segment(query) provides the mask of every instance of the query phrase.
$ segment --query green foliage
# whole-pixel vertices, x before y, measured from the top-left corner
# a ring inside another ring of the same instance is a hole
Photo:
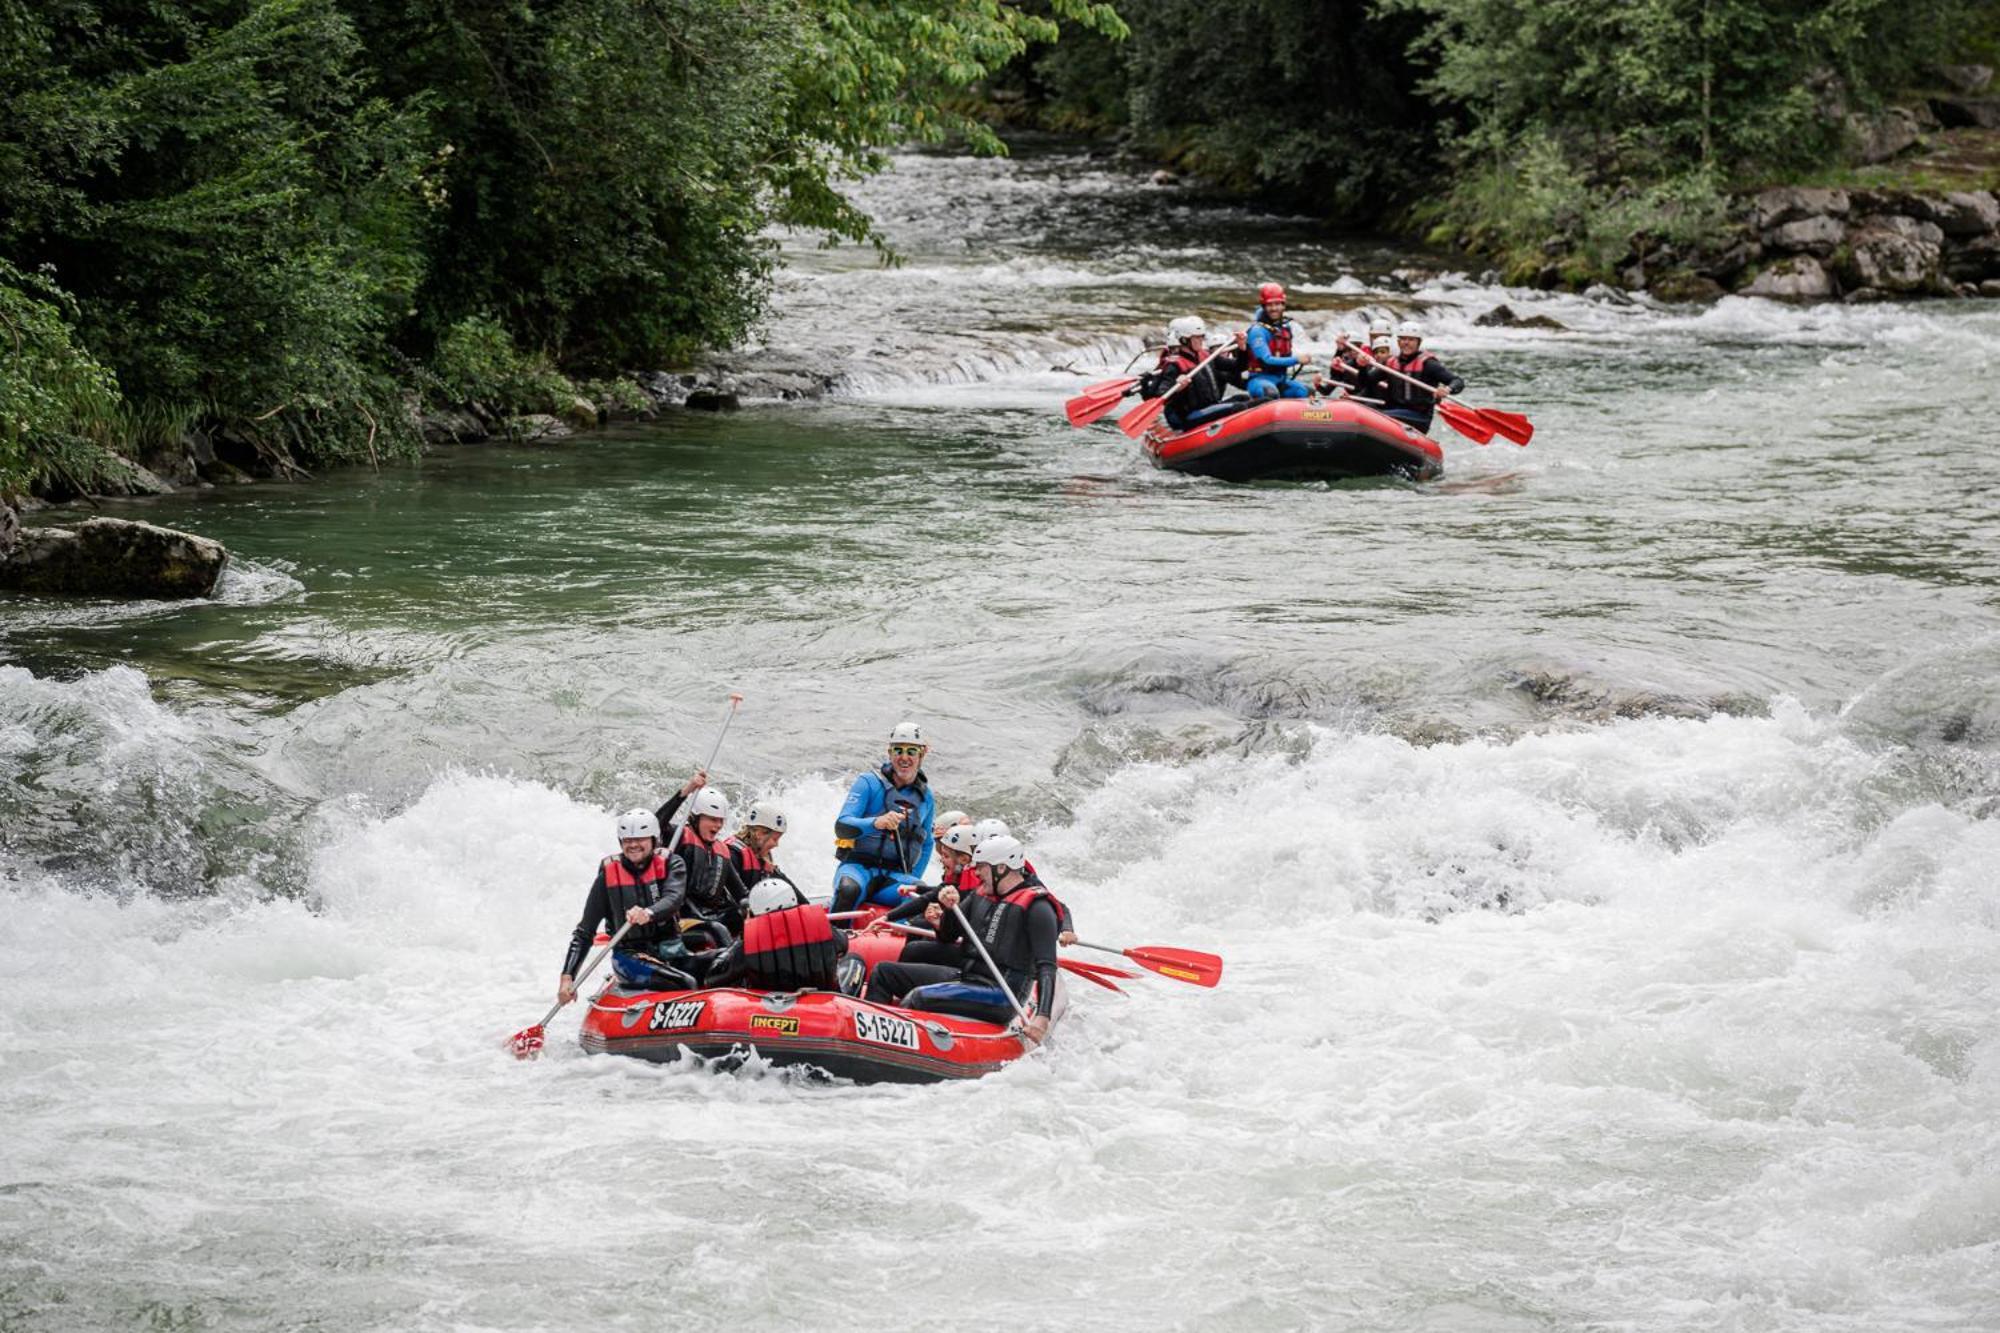
[[[503,325],[488,316],[470,316],[451,327],[440,342],[431,367],[448,404],[477,402],[506,414],[551,411],[574,395],[574,387],[544,356],[521,353]]]
[[[385,334],[407,307],[422,261],[417,241],[421,115],[369,95],[355,64],[360,44],[333,0],[251,0],[132,9],[74,0],[35,13],[13,10],[5,67],[20,81],[27,116],[1,132],[0,175],[10,197],[27,202],[7,213],[0,246],[29,263],[50,266],[78,302],[80,338],[117,373],[131,399],[172,411],[197,403],[218,418],[253,421],[270,442],[313,456],[345,456],[408,441],[394,380],[382,367]]]
[[[1884,0],[1588,0],[1377,0],[1380,14],[1421,18],[1420,47],[1432,64],[1423,88],[1455,122],[1456,183],[1425,212],[1445,230],[1507,256],[1514,268],[1537,267],[1530,255],[1551,235],[1566,239],[1577,276],[1602,276],[1622,255],[1651,241],[1698,242],[1719,225],[1723,188],[1746,175],[1800,170],[1835,159],[1843,150],[1842,107],[1870,104],[1925,63],[1949,51],[1978,0],[1943,0],[1916,10]]]
[[[1001,142],[983,122],[956,107],[960,93],[997,73],[1036,44],[1057,42],[1065,22],[1081,31],[1119,39],[1128,31],[1111,4],[1082,0],[1039,0],[1034,9],[995,0],[800,0],[805,17],[804,48],[791,70],[781,155],[770,164],[770,179],[778,193],[777,220],[839,238],[880,240],[868,219],[836,191],[837,179],[880,169],[885,147],[908,142],[936,143],[957,134],[981,152],[1002,152]]]
[[[569,383],[557,370],[657,366],[742,339],[761,313],[774,255],[766,232],[774,221],[856,238],[873,232],[838,191],[842,177],[880,167],[887,146],[959,133],[997,150],[992,133],[946,103],[1063,25],[1121,34],[1109,5],[1076,0],[592,0],[247,0],[1,0],[0,251],[23,273],[48,269],[74,299],[62,347],[116,372],[130,403],[101,433],[141,441],[196,413],[250,435],[266,453],[337,459],[416,445],[403,399],[415,383],[451,382],[508,406],[541,407]],[[8,476],[34,471],[16,455],[39,446],[15,431]],[[24,322],[30,312],[18,282],[8,310]],[[52,402],[74,398],[68,381],[46,387]]]
[[[68,294],[40,275],[25,273],[0,257],[0,481],[0,497],[24,492],[37,484],[63,480],[80,487],[102,475],[110,461],[103,441],[118,435],[121,400],[115,375],[74,342],[75,306]]]

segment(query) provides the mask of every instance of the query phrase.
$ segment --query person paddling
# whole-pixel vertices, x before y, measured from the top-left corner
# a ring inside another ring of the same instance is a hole
[[[657,955],[679,948],[679,914],[686,892],[685,871],[678,859],[671,862],[660,850],[660,827],[654,814],[638,808],[620,816],[616,825],[621,854],[603,859],[565,955],[556,995],[559,1006],[577,998],[574,979],[602,924],[633,924],[610,959],[615,976],[627,987],[656,990],[686,990],[696,986],[692,975]]]
[[[1378,364],[1429,387],[1422,388],[1394,375],[1370,373],[1365,381],[1369,394],[1384,400],[1384,413],[1421,431],[1429,431],[1438,400],[1463,391],[1465,380],[1449,370],[1431,354],[1422,350],[1423,329],[1416,321],[1405,321],[1396,328],[1396,356]],[[1376,365],[1379,359],[1371,355],[1368,365]]]
[[[775,863],[774,854],[786,830],[786,815],[773,799],[766,797],[751,803],[736,834],[724,841],[724,851],[746,889],[752,889],[767,875],[780,874]]]
[[[1289,377],[1293,372],[1311,367],[1310,358],[1294,354],[1296,327],[1286,316],[1287,302],[1284,288],[1276,282],[1266,282],[1258,288],[1260,305],[1244,336],[1247,361],[1246,390],[1252,399],[1305,398],[1311,395],[1310,387]]]
[[[1150,400],[1172,392],[1165,405],[1164,416],[1169,429],[1180,432],[1255,405],[1250,398],[1226,398],[1230,389],[1239,382],[1247,363],[1240,347],[1227,350],[1208,361],[1207,326],[1198,316],[1179,316],[1168,325],[1166,347],[1162,349],[1156,369],[1140,379],[1141,396]]]
[[[1024,1036],[1038,1042],[1047,1030],[1055,994],[1060,907],[1046,886],[1027,872],[1025,848],[1009,835],[986,839],[972,855],[981,888],[968,896],[947,885],[927,912],[941,945],[961,947],[963,961],[958,968],[920,963],[878,963],[868,983],[867,998],[878,1003],[897,1003],[913,1009],[952,1014],[1005,1025],[1015,1017],[1013,1007],[1000,988],[1000,981],[1030,1008]],[[997,980],[979,953],[966,942],[955,907],[960,909],[1002,976]]]
[[[934,800],[922,764],[928,748],[919,725],[911,720],[898,723],[890,733],[887,762],[856,777],[835,820],[835,854],[839,862],[833,882],[833,912],[854,911],[865,904],[894,905],[901,901],[900,887],[920,883],[931,856],[930,830],[934,815]]]

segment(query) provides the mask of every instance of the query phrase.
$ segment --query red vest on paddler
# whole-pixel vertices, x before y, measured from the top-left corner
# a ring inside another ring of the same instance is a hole
[[[784,991],[837,989],[836,968],[840,952],[825,908],[815,903],[749,917],[744,924],[742,946],[747,984],[753,988]]]
[[[1391,378],[1381,384],[1382,394],[1392,405],[1410,405],[1428,409],[1434,402],[1434,395],[1402,380]],[[1413,377],[1419,376],[1430,361],[1430,353],[1420,350],[1418,354],[1406,361],[1399,356],[1386,362],[1388,368]]]
[[[1269,353],[1278,357],[1290,357],[1293,350],[1293,324],[1287,319],[1276,324],[1263,324],[1269,331]],[[1246,354],[1251,364],[1249,373],[1253,375],[1262,372],[1266,364],[1255,354],[1254,345]]]
[[[769,867],[765,860],[738,837],[732,836],[723,841],[724,847],[747,883],[753,882],[753,877],[760,877]]]
[[[622,855],[606,857],[602,865],[607,889],[629,890],[647,887],[665,880],[668,872],[667,858],[663,852],[656,850],[648,862],[636,874],[629,862]]]
[[[634,906],[651,909],[660,897],[661,887],[668,877],[669,863],[664,851],[655,851],[651,859],[636,872],[622,855],[606,857],[601,866],[607,893],[610,922],[614,928],[624,924],[626,913]],[[634,926],[626,935],[621,948],[638,949],[660,939],[674,937],[678,932],[678,921],[670,914],[661,914],[646,926]]]

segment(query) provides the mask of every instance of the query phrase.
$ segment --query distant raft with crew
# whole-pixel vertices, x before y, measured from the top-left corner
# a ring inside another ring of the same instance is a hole
[[[1080,427],[1103,418],[1135,392],[1145,401],[1118,419],[1121,431],[1142,442],[1150,460],[1158,467],[1230,481],[1399,477],[1425,482],[1443,475],[1443,451],[1427,434],[1436,414],[1459,433],[1484,446],[1498,436],[1526,445],[1534,427],[1521,415],[1455,402],[1465,383],[1423,347],[1424,329],[1412,320],[1395,327],[1393,345],[1386,324],[1371,327],[1367,341],[1341,333],[1323,374],[1300,378],[1314,363],[1297,347],[1298,335],[1282,286],[1267,281],[1258,288],[1259,305],[1247,328],[1210,349],[1206,323],[1192,314],[1173,320],[1153,371],[1094,384],[1065,404],[1069,422]]]
[[[1155,433],[1144,440],[1145,451],[1156,467],[1229,481],[1343,479],[1391,475],[1424,482],[1443,475],[1443,451],[1431,437],[1366,405],[1343,399],[1284,398],[1256,404],[1241,412],[1176,433]]]

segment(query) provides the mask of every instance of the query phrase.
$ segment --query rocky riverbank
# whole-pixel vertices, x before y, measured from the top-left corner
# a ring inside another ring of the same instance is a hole
[[[1670,301],[1714,299],[1730,292],[1795,301],[1839,300],[1857,302],[1927,296],[2000,297],[2000,199],[1984,189],[1931,194],[1894,190],[1785,187],[1766,190],[1743,200],[1736,227],[1722,243],[1689,255],[1667,248],[1639,254],[1620,276],[1627,290],[1647,290]]]

